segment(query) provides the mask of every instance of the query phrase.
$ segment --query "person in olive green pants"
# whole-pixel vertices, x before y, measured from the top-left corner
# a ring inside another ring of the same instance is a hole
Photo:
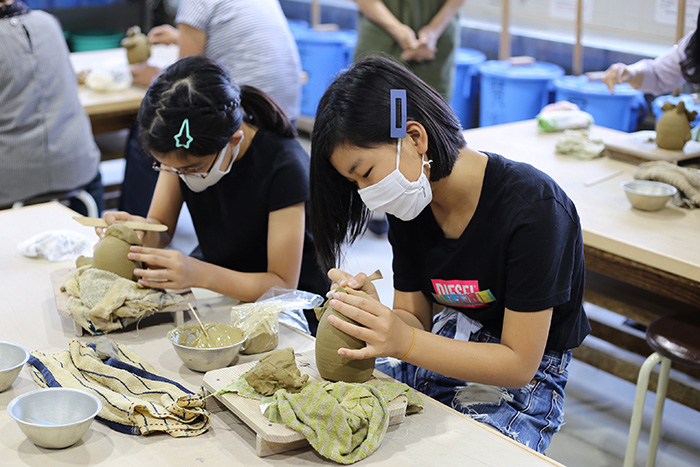
[[[376,52],[382,52],[406,63],[414,73],[434,88],[449,102],[451,96],[455,71],[455,54],[460,42],[458,13],[465,0],[355,0],[360,12],[358,20],[358,39],[354,54],[355,60]]]
[[[455,71],[455,55],[460,42],[460,31],[458,13],[465,0],[355,0],[359,10],[357,42],[354,52],[354,61],[372,54],[382,53],[404,62],[414,73],[440,93],[446,101],[450,102],[453,87]],[[373,211],[368,230],[378,235],[386,234],[389,229],[385,214]]]

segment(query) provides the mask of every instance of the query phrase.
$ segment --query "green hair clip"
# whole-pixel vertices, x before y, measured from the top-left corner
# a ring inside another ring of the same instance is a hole
[[[176,144],[176,148],[182,147],[188,150],[193,139],[190,134],[189,127],[189,121],[186,117],[183,121],[178,134],[177,133],[174,137]],[[183,139],[186,140],[184,143],[182,141]]]

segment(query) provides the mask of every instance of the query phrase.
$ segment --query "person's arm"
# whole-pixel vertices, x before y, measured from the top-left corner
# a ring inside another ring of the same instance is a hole
[[[615,84],[627,83],[634,88],[654,95],[658,95],[671,91],[685,82],[680,65],[686,57],[685,49],[695,30],[681,39],[669,52],[654,59],[643,59],[631,65],[626,65],[622,63],[616,63],[610,66],[604,73],[603,81],[613,93]]]
[[[236,271],[199,260],[185,255],[178,251],[132,246],[129,258],[146,263],[151,269],[137,269],[133,273],[142,278],[138,282],[149,287],[173,289],[182,289],[196,287],[208,289],[245,302],[253,301],[273,286],[294,290],[298,284],[302,257],[304,234],[304,203],[288,207],[269,213],[268,239],[267,243],[268,255],[268,268],[266,272],[253,273]]]
[[[393,37],[403,50],[408,50],[415,49],[418,45],[418,40],[414,31],[409,27],[398,20],[391,12],[381,0],[354,0],[358,6],[359,10],[369,19],[375,23]]]
[[[184,23],[178,23],[179,39],[179,43],[180,47],[179,52],[179,58],[204,54],[206,44],[207,36],[206,32]]]
[[[435,52],[437,41],[450,23],[459,12],[461,8],[464,4],[466,0],[447,0],[443,5],[435,16],[424,26],[418,32],[418,39],[421,44],[425,44],[426,48]]]
[[[551,321],[552,309],[535,312],[516,312],[506,308],[501,339],[501,343],[487,343],[460,341],[433,334],[425,327],[426,307],[419,310],[392,310],[373,299],[360,296],[349,290],[349,293],[335,293],[331,305],[339,312],[363,325],[359,326],[330,316],[329,321],[340,330],[365,342],[366,346],[360,350],[339,349],[339,354],[354,359],[384,356],[402,358],[407,362],[456,379],[506,387],[521,387],[527,384],[535,374],[543,356]],[[404,296],[400,301],[414,297]],[[420,321],[420,326],[415,326],[416,321]]]

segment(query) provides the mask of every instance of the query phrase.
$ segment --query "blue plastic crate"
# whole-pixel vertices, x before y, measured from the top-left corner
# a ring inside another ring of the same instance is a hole
[[[477,65],[484,62],[486,58],[485,54],[477,50],[465,48],[461,48],[457,50],[455,58],[456,66],[454,87],[451,99],[451,105],[462,125],[462,128],[467,129],[475,127],[477,119],[477,101],[479,89],[478,70]]]
[[[479,65],[480,85],[479,126],[487,126],[530,119],[534,118],[544,106],[554,101],[554,89],[552,83],[554,79],[564,74],[563,68],[554,64],[543,62],[537,62],[527,65],[512,65],[507,61],[488,61]]]

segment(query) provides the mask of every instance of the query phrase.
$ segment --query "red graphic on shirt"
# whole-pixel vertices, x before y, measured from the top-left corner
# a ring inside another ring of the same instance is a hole
[[[445,305],[458,307],[477,308],[484,307],[495,300],[495,298],[489,289],[482,291],[479,290],[479,285],[477,280],[449,280],[431,279],[434,290],[432,295],[437,302]]]

